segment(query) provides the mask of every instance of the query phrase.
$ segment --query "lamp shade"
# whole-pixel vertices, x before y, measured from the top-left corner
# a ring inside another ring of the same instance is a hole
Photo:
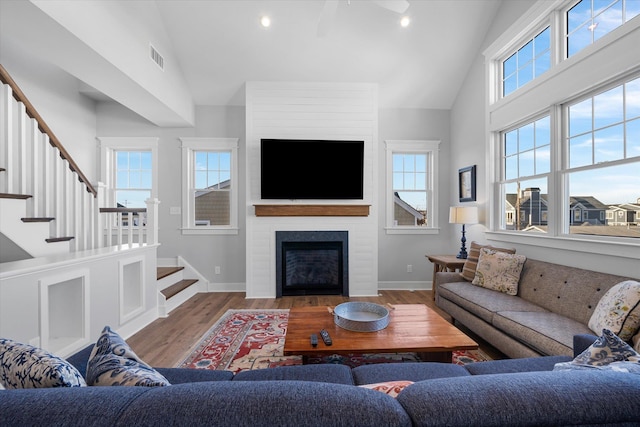
[[[474,206],[468,207],[450,207],[449,219],[449,223],[458,224],[474,224],[478,223],[478,208]]]

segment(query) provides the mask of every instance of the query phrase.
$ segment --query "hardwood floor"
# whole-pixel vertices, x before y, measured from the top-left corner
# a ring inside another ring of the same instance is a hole
[[[382,304],[424,304],[435,310],[444,318],[451,322],[451,317],[435,306],[431,296],[431,291],[383,291],[379,293],[380,297],[306,296],[290,296],[274,299],[245,299],[245,293],[199,293],[171,312],[168,317],[158,319],[127,340],[128,343],[140,358],[152,366],[159,367],[174,367],[182,361],[210,328],[228,309],[284,309],[293,307],[326,305],[333,306],[348,301],[367,301]],[[506,357],[470,332],[464,331],[480,345],[480,349],[495,359]]]

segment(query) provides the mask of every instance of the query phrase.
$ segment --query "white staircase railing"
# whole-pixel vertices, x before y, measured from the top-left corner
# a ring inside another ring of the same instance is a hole
[[[91,184],[4,68],[0,64],[0,80],[2,84],[0,91],[0,198],[15,198],[19,195],[27,195],[25,217],[50,221],[50,239],[69,239],[71,252],[108,246],[128,244],[154,244],[158,242],[158,229],[157,225],[158,199],[147,199],[147,208],[138,210],[109,208],[106,204],[104,185],[98,184],[99,192]]]

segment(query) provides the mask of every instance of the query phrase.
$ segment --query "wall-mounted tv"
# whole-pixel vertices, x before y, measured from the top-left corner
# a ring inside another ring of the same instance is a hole
[[[364,141],[333,140],[261,139],[261,199],[317,199],[321,200],[334,199],[363,199],[364,153]]]

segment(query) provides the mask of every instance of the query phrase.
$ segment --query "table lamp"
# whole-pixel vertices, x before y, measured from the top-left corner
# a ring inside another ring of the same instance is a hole
[[[468,255],[466,249],[465,224],[474,224],[478,223],[478,208],[474,206],[468,207],[450,207],[449,219],[449,223],[456,224],[462,224],[461,248],[459,253],[455,257],[461,259],[466,259]]]

